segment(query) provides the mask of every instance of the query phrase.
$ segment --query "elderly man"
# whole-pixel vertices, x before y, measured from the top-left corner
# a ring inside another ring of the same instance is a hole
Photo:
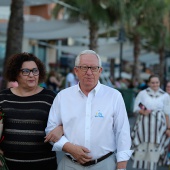
[[[84,50],[76,57],[74,71],[79,80],[78,84],[63,90],[57,94],[50,111],[48,122],[46,130],[47,135],[46,140],[53,142],[53,151],[64,151],[65,155],[59,164],[58,170],[72,170],[70,169],[79,170],[83,170],[86,166],[90,170],[122,170],[126,169],[127,162],[132,154],[132,150],[130,150],[131,144],[130,131],[126,108],[121,94],[117,90],[104,85],[99,82],[99,78],[102,71],[101,63],[101,59],[97,53],[91,50]],[[63,125],[63,131],[64,135],[56,142],[53,131],[51,131],[58,125]]]

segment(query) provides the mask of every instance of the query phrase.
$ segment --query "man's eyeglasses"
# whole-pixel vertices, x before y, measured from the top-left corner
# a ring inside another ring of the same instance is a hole
[[[92,67],[84,66],[77,66],[75,67],[80,68],[80,70],[84,72],[88,71],[89,68],[92,72],[97,72],[98,71],[100,67],[98,66],[90,66]]]
[[[29,73],[32,72],[34,76],[40,75],[39,74],[39,70],[36,68],[31,69],[33,70],[27,69],[23,69],[19,70],[21,71],[23,76],[27,76],[31,74]]]

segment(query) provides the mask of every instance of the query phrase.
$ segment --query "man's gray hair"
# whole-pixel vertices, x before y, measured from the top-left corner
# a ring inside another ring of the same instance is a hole
[[[78,56],[76,57],[75,62],[75,66],[78,66],[80,63],[80,59],[81,55],[86,54],[94,54],[98,59],[99,63],[99,67],[102,67],[102,64],[100,56],[94,51],[92,50],[85,50],[81,52],[80,52]]]

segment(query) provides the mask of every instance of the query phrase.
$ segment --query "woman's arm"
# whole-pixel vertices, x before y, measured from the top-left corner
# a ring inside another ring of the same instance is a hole
[[[55,128],[49,133],[45,136],[45,141],[43,142],[51,142],[55,143],[56,142],[62,137],[64,133],[63,132],[63,126],[59,125],[61,126],[58,126]]]

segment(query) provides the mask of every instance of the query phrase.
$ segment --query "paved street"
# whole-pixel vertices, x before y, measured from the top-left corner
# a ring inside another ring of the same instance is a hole
[[[127,170],[140,170],[138,169],[133,169],[132,167],[132,163],[131,159],[128,163]],[[135,121],[135,118],[133,117],[129,117],[129,122],[131,127],[132,127]],[[63,155],[63,152],[58,152],[57,155],[58,163],[60,161]],[[168,170],[168,167],[166,166],[162,166],[164,167],[158,167],[157,170]]]

